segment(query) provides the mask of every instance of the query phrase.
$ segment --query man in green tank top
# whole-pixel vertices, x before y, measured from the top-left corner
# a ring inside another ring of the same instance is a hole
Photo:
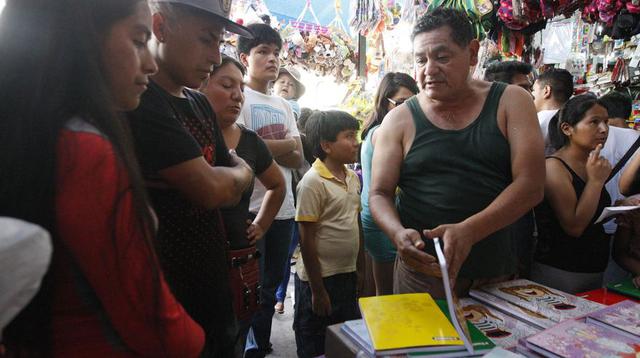
[[[450,276],[458,293],[463,294],[474,284],[504,279],[516,272],[516,259],[511,244],[511,231],[507,227],[542,200],[545,170],[542,139],[531,94],[519,87],[470,79],[470,69],[477,64],[479,44],[473,36],[471,25],[465,13],[459,10],[438,8],[427,13],[415,25],[412,36],[416,74],[421,93],[389,113],[378,131],[378,143],[373,157],[370,208],[376,222],[393,241],[398,250],[394,281],[394,293],[428,292],[439,298],[443,294],[437,261],[431,238],[440,237],[443,241]],[[396,186],[400,189],[396,200]]]

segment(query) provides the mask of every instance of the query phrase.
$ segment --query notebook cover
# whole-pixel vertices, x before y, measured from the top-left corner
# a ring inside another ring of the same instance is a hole
[[[529,324],[539,329],[544,329],[549,328],[556,324],[556,322],[552,321],[545,316],[522,307],[516,305],[502,299],[480,290],[470,290],[470,296],[482,303],[492,307]]]
[[[506,349],[514,349],[517,345],[519,339],[530,336],[539,332],[541,330],[496,309],[485,305],[471,298],[464,298],[460,300],[461,302],[463,311],[466,319],[482,332],[496,345]]]
[[[532,311],[538,313],[555,322],[561,322],[566,320],[585,316],[600,309],[605,307],[604,305],[581,298],[531,281],[520,279],[484,286],[480,288],[483,291],[495,296]]]
[[[618,333],[624,334],[637,339],[640,339],[640,304],[629,300],[627,300],[605,308],[590,314],[587,318],[587,323],[601,323],[608,327],[619,331]]]
[[[463,342],[452,325],[429,294],[423,293],[412,293],[359,298],[360,309],[375,351],[393,351],[397,354],[410,351],[416,348],[423,350],[444,350],[449,349],[453,346],[462,346]]]
[[[578,357],[634,357],[640,353],[640,342],[632,340],[613,331],[596,325],[588,324],[580,320],[568,320],[553,327],[535,335],[527,339],[527,347],[546,356],[554,356],[571,358]]]
[[[640,299],[640,289],[636,288],[631,279],[628,279],[621,282],[608,285],[607,288],[614,291],[618,292],[624,295],[632,297],[636,299]]]

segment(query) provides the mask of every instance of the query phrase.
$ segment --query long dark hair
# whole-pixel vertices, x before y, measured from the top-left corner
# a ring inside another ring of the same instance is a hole
[[[389,72],[384,76],[379,85],[374,98],[375,109],[365,121],[361,135],[361,139],[364,140],[369,130],[374,127],[381,124],[388,111],[389,102],[388,98],[393,97],[399,90],[402,87],[406,88],[415,94],[417,94],[419,90],[415,80],[407,74],[399,72]]]
[[[568,144],[569,144],[569,139],[564,133],[561,128],[563,123],[567,123],[572,127],[582,120],[587,112],[595,105],[599,105],[606,108],[605,104],[593,94],[582,94],[574,97],[567,101],[563,107],[552,118],[549,123],[548,130],[550,142],[553,147],[557,150]]]
[[[154,276],[155,289],[159,289],[159,273],[152,243],[153,223],[140,173],[129,138],[128,128],[115,109],[102,66],[102,44],[111,27],[117,22],[133,14],[136,5],[145,0],[8,0],[0,18],[0,146],[0,215],[18,218],[40,225],[51,233],[55,250],[60,248],[56,227],[55,197],[56,189],[56,146],[61,129],[72,117],[79,117],[95,126],[111,143],[124,170],[120,176],[129,179],[134,206],[141,230],[146,238],[150,268]],[[26,309],[18,315],[4,332],[8,347],[37,354],[48,355],[50,347],[50,307],[52,278],[47,274],[38,293]],[[118,201],[111,214],[114,221],[119,205]]]

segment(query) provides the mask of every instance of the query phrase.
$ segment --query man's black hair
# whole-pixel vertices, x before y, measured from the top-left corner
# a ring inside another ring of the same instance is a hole
[[[306,123],[305,128],[308,143],[313,152],[313,155],[321,160],[326,159],[326,154],[321,146],[321,141],[335,142],[339,133],[345,130],[358,130],[359,126],[358,120],[349,114],[342,111],[331,110],[329,111],[315,111],[309,118]]]
[[[552,97],[561,104],[565,103],[570,99],[573,94],[573,76],[567,70],[561,69],[551,69],[541,74],[537,80],[540,86],[544,86],[549,85],[551,88]]]
[[[484,80],[492,82],[496,81],[511,84],[513,78],[515,74],[529,75],[533,69],[533,65],[519,61],[503,61],[501,62],[493,63],[488,66],[485,72]]]
[[[414,26],[411,36],[411,41],[419,34],[432,31],[442,27],[447,26],[451,29],[451,35],[454,42],[461,47],[465,47],[475,38],[471,22],[465,11],[449,8],[436,8],[423,15]]]
[[[253,34],[254,38],[250,39],[243,37],[238,37],[238,49],[240,53],[249,54],[252,49],[258,46],[266,44],[267,45],[275,45],[279,48],[282,48],[283,42],[279,33],[268,25],[261,23],[255,23],[247,26],[247,27]]]
[[[601,97],[600,100],[604,105],[607,109],[610,118],[622,118],[626,120],[630,117],[632,110],[632,99],[627,95],[623,93],[616,91],[612,91]]]

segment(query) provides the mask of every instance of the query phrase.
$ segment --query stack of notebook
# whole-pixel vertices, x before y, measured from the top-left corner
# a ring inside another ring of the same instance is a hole
[[[632,357],[640,356],[640,304],[627,300],[608,307],[526,280],[517,280],[486,286],[471,292],[472,297],[489,308],[483,315],[477,311],[483,309],[478,307],[467,317],[476,319],[475,325],[479,327],[491,338],[492,331],[497,335],[503,334],[504,338],[493,338],[497,344],[530,357],[611,357],[615,356]],[[513,318],[540,331],[528,336],[527,330],[517,330],[509,327],[516,327],[508,318]]]

